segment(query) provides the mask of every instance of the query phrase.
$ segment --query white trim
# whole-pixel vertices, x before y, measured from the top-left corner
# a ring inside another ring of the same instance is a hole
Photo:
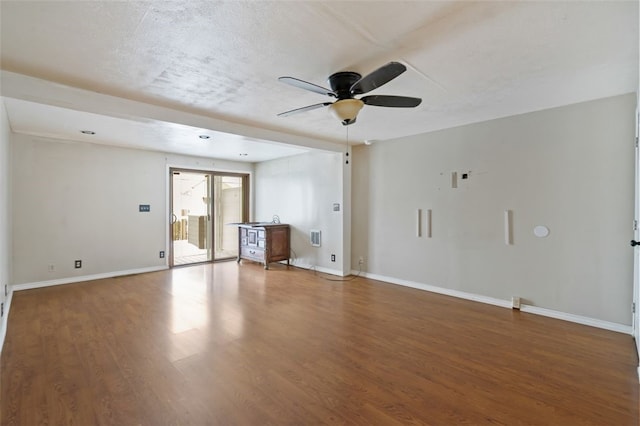
[[[389,283],[418,289],[464,299],[498,306],[507,308],[511,308],[511,302],[509,301],[475,294],[451,289],[444,288],[416,282],[390,277],[365,272],[361,272],[360,276]],[[353,270],[352,274],[357,275],[358,271]]]
[[[6,335],[8,324],[8,320],[11,303],[12,299],[13,291],[11,288],[7,297],[5,301],[5,307],[4,316],[2,317],[2,321],[0,325],[0,354],[2,351],[4,342]]]
[[[290,261],[289,266],[310,271],[314,271],[342,277],[348,276],[342,272],[343,271],[307,264],[295,263],[294,261]],[[286,260],[278,261],[273,263],[278,263],[287,266]]]
[[[347,276],[342,271],[323,267],[317,266],[311,268],[319,272],[338,276],[343,277]]]
[[[292,261],[289,266],[293,266],[297,268],[324,273],[337,276],[343,277],[347,276],[342,271],[318,266],[314,265],[304,264],[296,264]],[[281,261],[281,263],[286,265],[286,261]]]
[[[105,273],[73,277],[60,279],[27,283],[13,285],[13,290],[18,291],[67,284],[86,281],[90,281],[120,276],[137,274],[160,271],[170,269],[165,265],[163,266],[150,267],[121,271],[117,271]]]
[[[439,287],[421,283],[390,277],[370,273],[362,272],[360,276],[392,284],[400,285],[450,296],[497,306],[512,309],[511,301],[456,290]],[[622,333],[632,335],[632,326],[582,316],[529,305],[521,305],[520,311],[567,321],[580,324]],[[351,271],[355,275],[359,271]],[[640,376],[640,367],[639,369],[639,378]]]
[[[535,306],[527,305],[522,305],[520,310],[523,312],[531,313],[544,316],[567,321],[617,332],[632,335],[632,327],[629,325],[620,324],[578,315],[563,312]]]

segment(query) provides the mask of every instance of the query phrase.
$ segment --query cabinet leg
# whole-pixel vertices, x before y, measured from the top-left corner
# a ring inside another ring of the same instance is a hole
[[[267,270],[269,269],[269,267],[268,263],[265,263],[264,265],[264,269]]]
[[[238,265],[241,261],[241,259],[239,256],[237,259],[237,260]]]

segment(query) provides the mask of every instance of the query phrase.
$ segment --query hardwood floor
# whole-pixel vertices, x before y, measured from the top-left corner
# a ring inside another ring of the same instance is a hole
[[[165,425],[349,424],[374,425],[412,424],[453,425],[458,424],[639,425],[637,361],[631,336],[360,278],[344,283],[327,281],[310,272],[275,264],[266,272],[260,264],[230,262],[18,292],[13,297],[1,368],[2,425]]]

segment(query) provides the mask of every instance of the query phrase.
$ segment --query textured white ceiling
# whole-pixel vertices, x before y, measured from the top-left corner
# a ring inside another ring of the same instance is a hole
[[[355,124],[348,127],[350,141],[382,140],[635,91],[638,86],[638,2],[517,2],[502,1],[457,2],[399,1],[357,2],[131,1],[53,2],[1,1],[1,65],[4,70],[91,91],[214,119],[254,138],[296,143],[298,137],[337,142],[345,140],[347,130],[324,108],[289,117],[276,117],[277,113],[331,99],[277,82],[277,76],[293,76],[325,87],[328,75],[345,69],[365,74],[392,60],[403,62],[409,71],[372,93],[422,97],[423,103],[416,109],[396,109],[365,106]],[[81,111],[85,109],[81,99],[65,104],[41,94],[38,101]],[[154,143],[180,148],[183,140],[169,132],[165,139]],[[125,112],[130,103],[122,102],[122,114],[137,119],[138,112]],[[64,127],[42,130],[64,136]],[[20,131],[29,132],[29,122],[21,119]],[[103,141],[110,144],[126,132]],[[155,126],[158,120],[140,117]]]

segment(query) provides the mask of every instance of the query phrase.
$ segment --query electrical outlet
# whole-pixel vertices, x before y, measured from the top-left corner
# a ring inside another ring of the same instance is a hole
[[[75,260],[75,268],[78,269],[82,267],[82,260]]]
[[[331,254],[331,262],[335,262],[336,261],[336,257],[335,254]]]
[[[361,265],[364,264],[365,259],[364,258],[363,256],[360,256],[359,260],[359,264]]]
[[[165,251],[160,251],[159,254],[159,258],[165,258]]]
[[[48,271],[50,272],[54,272],[55,270],[55,265],[51,264],[49,265],[48,266]]]

